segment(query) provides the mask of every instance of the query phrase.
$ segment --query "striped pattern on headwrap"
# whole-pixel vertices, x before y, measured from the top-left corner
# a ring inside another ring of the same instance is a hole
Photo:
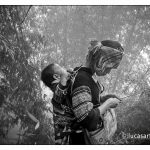
[[[90,44],[94,47],[89,51],[91,51],[90,53],[92,54],[92,58],[96,64],[96,70],[101,70],[101,72],[104,72],[106,68],[117,68],[120,63],[121,59],[122,59],[124,50],[121,45],[116,41],[106,40],[101,42],[95,41],[94,40],[94,44],[92,43]]]

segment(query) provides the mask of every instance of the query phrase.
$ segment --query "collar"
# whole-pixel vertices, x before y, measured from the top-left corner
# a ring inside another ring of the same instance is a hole
[[[98,78],[96,74],[94,73],[92,77],[96,84],[98,81],[98,79],[96,78]]]
[[[91,69],[86,67],[81,67],[80,69],[81,71],[85,71],[86,72],[92,76],[93,74]]]

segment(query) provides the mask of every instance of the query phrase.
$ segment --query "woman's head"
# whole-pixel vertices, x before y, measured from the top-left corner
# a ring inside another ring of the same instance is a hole
[[[99,42],[96,40],[92,41],[90,43],[89,51],[87,57],[87,61],[90,68],[92,69],[93,73],[95,73],[99,76],[103,76],[109,73],[110,73],[111,69],[116,69],[119,65],[123,55],[123,52],[124,50],[119,42],[110,40],[106,40]]]

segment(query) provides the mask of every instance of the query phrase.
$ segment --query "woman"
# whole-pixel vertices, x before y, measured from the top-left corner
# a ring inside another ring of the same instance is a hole
[[[103,121],[102,118],[106,111],[111,108],[114,108],[119,104],[120,100],[114,97],[117,97],[114,95],[107,95],[102,97],[101,98],[99,94],[102,92],[102,86],[99,86],[98,82],[94,80],[93,76],[96,74],[98,76],[104,76],[109,73],[113,69],[117,69],[121,60],[123,55],[123,51],[124,51],[120,43],[116,41],[104,40],[106,41],[99,42],[95,40],[90,42],[90,45],[88,54],[86,58],[86,62],[84,66],[80,68],[74,82],[72,90],[72,107],[75,115],[77,119],[78,126],[72,128],[78,132],[71,133],[71,144],[87,144],[85,137],[85,132],[79,128],[85,129],[89,132],[93,132],[97,130],[101,131],[104,127]],[[75,70],[78,69],[77,67]]]

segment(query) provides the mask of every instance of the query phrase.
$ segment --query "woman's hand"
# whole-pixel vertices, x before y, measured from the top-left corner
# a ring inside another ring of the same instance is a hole
[[[109,108],[116,108],[121,101],[119,99],[115,98],[111,98],[107,100],[107,105],[108,103]]]
[[[102,105],[98,107],[101,115],[103,115],[108,109],[112,108],[116,108],[121,101],[119,99],[113,98],[111,98],[109,99],[102,104]]]
[[[103,103],[107,100],[111,98],[116,98],[120,100],[121,102],[121,98],[120,98],[114,94],[106,94],[108,95],[101,96],[100,101],[102,103]]]

